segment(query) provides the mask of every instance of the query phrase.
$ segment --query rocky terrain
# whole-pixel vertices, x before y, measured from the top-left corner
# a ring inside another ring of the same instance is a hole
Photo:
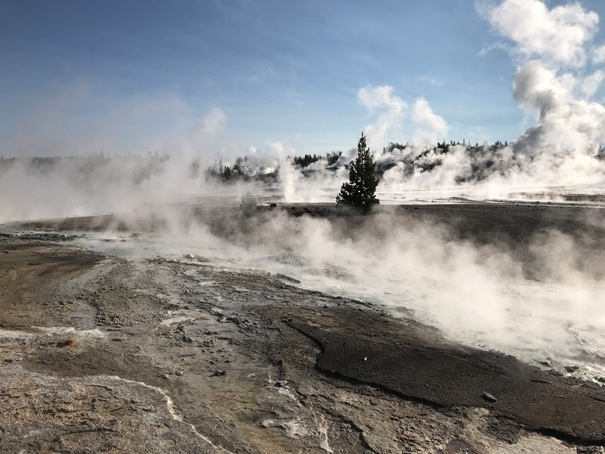
[[[74,246],[70,232],[32,232],[33,224],[0,236],[0,452],[267,453],[307,452],[328,453],[547,453],[601,452],[605,441],[605,392],[599,386],[521,363],[510,356],[465,347],[445,340],[436,330],[405,318],[394,318],[376,306],[303,289],[287,276],[229,269],[188,256],[177,260],[162,257],[125,259]],[[510,220],[507,234],[496,206],[472,210],[455,218],[443,211],[462,236],[473,230],[478,239],[492,228],[519,240],[515,228],[537,229],[546,222],[574,230],[575,215],[558,216],[521,208],[522,216]],[[293,207],[290,215],[324,215],[317,210]],[[439,216],[430,208],[415,208],[421,216]],[[532,261],[526,260],[528,273],[532,274]],[[96,225],[106,228],[106,219]]]

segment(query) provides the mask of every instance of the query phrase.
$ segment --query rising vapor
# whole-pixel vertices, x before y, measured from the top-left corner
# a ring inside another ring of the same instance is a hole
[[[594,37],[598,29],[599,18],[596,13],[586,10],[577,3],[550,8],[540,1],[506,0],[499,5],[482,12],[496,33],[514,43],[513,56],[519,61],[513,84],[513,95],[518,104],[536,118],[537,125],[527,130],[517,141],[517,149],[531,155],[564,151],[573,161],[580,154],[595,154],[601,142],[605,141],[605,107],[593,99],[603,79],[603,71],[588,64],[602,64],[603,49],[594,45]]]

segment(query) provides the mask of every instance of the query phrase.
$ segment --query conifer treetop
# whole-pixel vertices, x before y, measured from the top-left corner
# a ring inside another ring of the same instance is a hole
[[[378,183],[373,157],[366,143],[366,138],[362,132],[358,143],[357,158],[349,165],[349,181],[344,183],[336,199],[336,204],[350,206],[359,209],[365,214],[369,212],[372,206],[378,204],[379,200],[376,197],[376,190]]]

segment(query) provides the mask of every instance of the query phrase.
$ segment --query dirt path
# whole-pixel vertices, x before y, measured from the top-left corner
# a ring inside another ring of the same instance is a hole
[[[605,396],[601,391],[525,366],[508,357],[463,348],[443,341],[435,331],[407,320],[395,320],[376,309],[351,301],[300,289],[264,273],[240,273],[186,261],[146,260],[129,261],[108,257],[56,242],[61,237],[40,235],[34,237],[6,235],[0,239],[0,452],[197,452],[220,453],[322,452],[433,453],[599,452],[596,447],[574,445],[605,443]]]

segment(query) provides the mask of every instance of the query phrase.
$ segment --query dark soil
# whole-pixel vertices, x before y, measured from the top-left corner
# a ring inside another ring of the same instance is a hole
[[[461,346],[443,339],[437,330],[408,319],[396,319],[372,306],[303,289],[286,276],[270,276],[265,273],[229,271],[209,263],[155,259],[124,260],[74,247],[54,230],[115,228],[134,233],[161,229],[162,222],[146,224],[143,218],[123,224],[117,216],[34,222],[25,226],[39,233],[13,233],[0,236],[0,452],[242,452],[406,452],[429,453],[550,452],[589,452],[605,445],[605,394],[599,386],[543,371],[505,355]],[[575,238],[586,251],[584,266],[598,277],[601,272],[605,218],[600,209],[538,205],[462,205],[381,207],[381,213],[392,212],[406,222],[428,222],[446,225],[452,237],[510,248],[523,262],[527,274],[539,279],[527,245],[553,229]],[[263,209],[249,227],[279,213],[294,216],[316,216],[329,219],[342,235],[360,234],[375,215],[363,216],[331,206],[291,206]],[[208,223],[217,228],[233,209],[215,209]],[[210,212],[201,210],[197,214],[205,220]]]

